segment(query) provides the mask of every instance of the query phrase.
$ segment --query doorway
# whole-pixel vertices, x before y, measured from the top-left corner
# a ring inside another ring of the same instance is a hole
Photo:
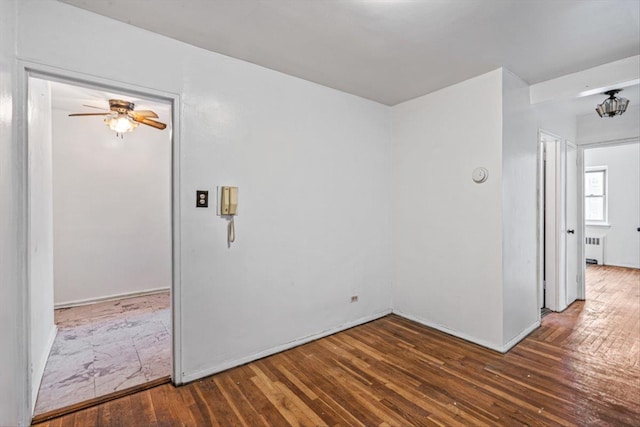
[[[585,206],[584,224],[585,236],[583,240],[584,254],[583,265],[588,264],[585,274],[587,278],[586,282],[593,283],[597,278],[606,279],[622,272],[626,269],[640,269],[640,143],[637,137],[630,139],[585,145],[581,147],[584,169],[582,170],[584,185],[580,195]],[[607,283],[602,283],[602,288],[597,292],[607,292]]]
[[[117,392],[163,378],[171,380],[173,345],[175,341],[171,292],[175,285],[173,255],[176,249],[171,240],[175,235],[172,186],[175,168],[173,153],[174,99],[118,88],[77,82],[54,76],[28,72],[27,87],[28,100],[29,264],[28,318],[31,402],[30,410],[38,414]],[[104,111],[109,112],[109,99],[123,99],[135,104],[137,110],[154,110],[169,127],[163,131],[145,126],[123,135],[117,135],[104,124]],[[86,117],[68,117],[72,112],[95,113]]]

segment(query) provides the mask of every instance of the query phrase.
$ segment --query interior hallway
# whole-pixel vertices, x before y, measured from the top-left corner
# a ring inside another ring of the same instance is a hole
[[[171,425],[224,426],[247,425],[436,425],[636,425],[640,415],[640,270],[612,267],[590,266],[588,270],[587,300],[575,302],[564,313],[552,313],[544,318],[540,327],[506,354],[497,353],[393,315],[177,388],[167,384],[59,418],[40,426],[117,426],[135,423],[148,426]]]
[[[171,347],[170,296],[168,292],[55,310],[55,320],[58,330],[45,370],[36,405],[35,415],[74,404],[148,382],[171,374]]]

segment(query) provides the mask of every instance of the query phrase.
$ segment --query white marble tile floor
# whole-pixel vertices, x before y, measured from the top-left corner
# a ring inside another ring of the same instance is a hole
[[[36,403],[35,415],[40,414],[148,382],[171,374],[171,338],[170,297],[168,292],[55,310],[55,319],[58,330],[46,367]]]

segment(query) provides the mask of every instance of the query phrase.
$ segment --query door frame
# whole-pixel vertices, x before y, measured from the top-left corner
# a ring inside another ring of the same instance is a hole
[[[15,113],[17,117],[17,142],[19,180],[17,184],[21,189],[18,209],[24,213],[18,229],[22,284],[18,286],[18,295],[22,310],[17,326],[21,336],[18,347],[21,363],[20,369],[25,387],[20,390],[23,404],[20,410],[20,418],[24,425],[30,425],[33,405],[31,393],[33,379],[31,372],[31,302],[30,287],[29,220],[30,216],[29,195],[30,188],[29,175],[28,95],[29,91],[28,83],[30,77],[111,91],[128,93],[171,104],[172,114],[172,131],[170,135],[172,156],[171,163],[171,189],[170,202],[172,247],[171,253],[172,282],[171,287],[172,343],[172,381],[176,386],[183,383],[182,368],[181,283],[180,172],[180,121],[182,114],[182,105],[179,94],[119,81],[19,59],[18,64],[17,106]]]
[[[541,318],[541,310],[545,305],[544,291],[545,257],[545,234],[544,230],[545,198],[545,146],[542,137],[542,130],[538,129],[537,150],[537,217],[536,219],[537,225],[537,292],[538,322]]]
[[[566,271],[562,264],[564,242],[562,229],[563,225],[562,216],[564,199],[562,183],[563,161],[566,157],[562,152],[565,142],[562,137],[543,129],[538,129],[539,158],[538,165],[538,272],[538,298],[544,297],[544,301],[538,301],[538,305],[554,311],[562,311],[567,307],[561,304],[565,299],[566,289],[561,288],[566,285],[566,280],[562,280],[563,275]],[[554,142],[552,149],[546,145],[550,142]]]
[[[580,145],[576,143],[577,151],[577,199],[577,225],[578,251],[578,267],[577,300],[586,300],[586,291],[585,278],[586,272],[585,241],[586,231],[585,224],[584,179],[585,175],[584,156],[584,146]]]

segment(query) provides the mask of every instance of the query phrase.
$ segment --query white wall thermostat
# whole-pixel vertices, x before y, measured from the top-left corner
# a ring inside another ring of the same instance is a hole
[[[488,171],[486,168],[482,167],[478,167],[474,169],[472,174],[472,178],[475,183],[482,183],[486,181],[488,177]]]

